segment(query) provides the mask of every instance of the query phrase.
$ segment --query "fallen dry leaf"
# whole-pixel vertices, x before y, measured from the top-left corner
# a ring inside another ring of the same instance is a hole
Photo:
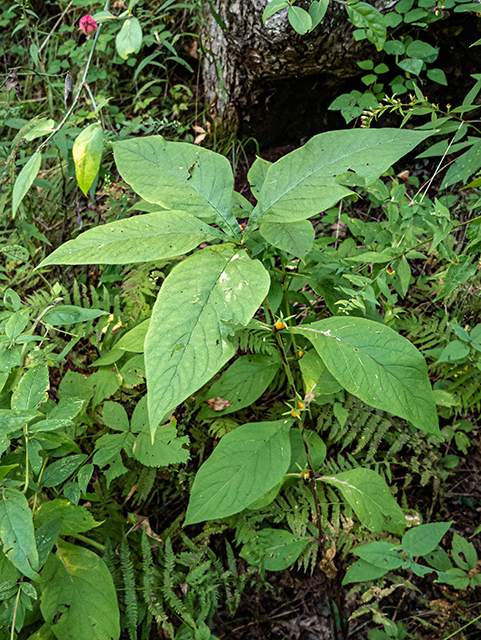
[[[135,524],[131,527],[127,533],[127,536],[131,532],[140,529],[144,529],[146,534],[146,535],[160,543],[162,543],[162,539],[154,532],[152,531],[148,517],[143,516],[138,514],[134,514],[136,520]]]
[[[17,100],[21,101],[21,87],[16,70],[13,70],[5,82],[7,91],[9,91],[13,88],[15,88],[16,96]]]
[[[221,411],[229,407],[231,404],[229,401],[220,397],[215,397],[217,398],[209,399],[206,401],[209,408],[215,411]]]
[[[195,40],[189,44],[185,44],[184,46],[184,50],[190,55],[196,59],[198,59],[198,42]]]

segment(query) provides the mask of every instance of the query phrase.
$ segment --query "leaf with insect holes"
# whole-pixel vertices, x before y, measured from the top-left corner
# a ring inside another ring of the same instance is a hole
[[[215,222],[231,237],[240,237],[239,225],[233,213],[233,173],[229,162],[226,158],[207,149],[186,143],[166,141],[163,137],[157,135],[117,142],[113,145],[115,162],[122,177],[142,198],[151,203],[161,204],[164,208],[184,211],[207,222]]]
[[[362,318],[352,318],[335,317],[290,329],[294,333],[304,335],[313,345],[330,372],[345,389],[369,405],[401,417],[412,422],[416,427],[430,434],[440,435],[434,396],[428,375],[426,361],[414,345],[395,331],[380,323]]]
[[[258,197],[258,203],[250,217],[248,228],[252,230],[260,223],[283,223],[304,220],[321,212],[334,205],[342,198],[354,194],[351,190],[335,181],[337,176],[351,171],[366,179],[369,185],[401,158],[434,132],[427,132],[384,128],[382,129],[358,129],[326,132],[313,137],[302,147],[290,153],[274,163],[263,167],[264,175],[256,178],[256,182],[262,183]]]
[[[116,593],[112,577],[107,566],[99,556],[88,549],[67,543],[59,539],[57,543],[57,550],[55,554],[51,553],[41,573],[43,579],[40,609],[46,622],[52,624],[51,628],[57,640],[116,640],[120,637],[119,612]]]
[[[231,245],[217,245],[197,252],[177,265],[165,279],[154,307],[145,342],[145,359],[147,379],[149,414],[152,437],[159,423],[184,400],[211,379],[217,372],[235,353],[235,347],[229,338],[231,330],[226,323],[231,322],[247,323],[258,309],[269,290],[270,280],[268,273],[260,261],[251,259],[246,252]]]
[[[181,211],[170,210],[143,214],[90,229],[62,245],[52,253],[40,264],[39,268],[52,264],[124,264],[151,261],[172,258],[189,252],[203,242],[226,237],[221,232],[188,213]]]

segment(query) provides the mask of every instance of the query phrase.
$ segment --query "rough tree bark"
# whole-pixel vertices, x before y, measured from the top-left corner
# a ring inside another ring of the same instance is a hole
[[[363,73],[355,62],[368,58],[376,62],[384,58],[367,39],[357,42],[352,35],[353,29],[341,4],[332,1],[323,22],[311,33],[303,36],[298,35],[287,22],[287,9],[262,23],[262,14],[268,0],[205,0],[204,13],[206,24],[204,43],[207,53],[204,58],[203,75],[205,93],[225,135],[233,133],[240,137],[253,136],[264,146],[295,140],[329,129],[346,126],[338,112],[330,112],[327,108],[336,96],[359,86],[359,78]],[[477,22],[470,14],[454,14],[451,19],[433,24],[428,30],[420,30],[419,37],[432,43],[442,45],[439,66],[447,65],[453,72],[448,89],[438,86],[440,98],[452,99],[469,84],[469,74],[479,72],[481,48],[467,49],[479,36]],[[372,4],[382,11],[390,10],[398,0],[377,0]],[[210,5],[227,28],[222,28],[216,20]],[[305,9],[310,5],[310,0],[304,0]]]
[[[308,119],[317,130],[327,128],[327,108],[333,97],[346,82],[361,72],[355,62],[365,57],[374,58],[378,55],[373,45],[367,41],[356,42],[352,35],[353,27],[347,20],[343,5],[331,3],[325,18],[313,33],[301,36],[294,31],[287,20],[287,9],[262,23],[262,15],[268,0],[212,0],[212,7],[228,29],[223,29],[216,20],[206,1],[204,12],[207,23],[206,27],[205,46],[209,53],[205,57],[203,72],[204,87],[208,101],[215,104],[215,109],[225,130],[240,135],[254,135],[265,144],[270,144],[278,137],[286,140],[298,137],[299,131],[306,129],[298,122]]]

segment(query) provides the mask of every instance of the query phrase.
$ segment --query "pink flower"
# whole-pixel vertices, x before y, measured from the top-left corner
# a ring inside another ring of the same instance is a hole
[[[79,23],[79,27],[82,32],[87,36],[89,36],[94,33],[98,29],[98,25],[91,15],[86,15],[80,19]]]

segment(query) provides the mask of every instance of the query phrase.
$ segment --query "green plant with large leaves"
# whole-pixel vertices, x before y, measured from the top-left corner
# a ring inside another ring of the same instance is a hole
[[[233,191],[233,174],[226,159],[210,151],[182,143],[168,142],[159,136],[116,142],[113,146],[115,162],[124,180],[149,204],[149,213],[90,230],[56,249],[39,267],[57,264],[116,264],[179,257],[162,285],[146,331],[138,335],[145,354],[151,447],[165,426],[160,427],[176,408],[213,378],[236,353],[235,329],[251,325],[255,314],[263,307],[266,321],[260,326],[279,343],[281,358],[295,403],[292,413],[302,430],[308,397],[296,392],[293,371],[294,363],[286,355],[285,344],[298,336],[315,347],[309,357],[320,372],[325,368],[338,385],[365,402],[407,420],[427,433],[439,435],[434,399],[423,358],[408,341],[382,323],[364,318],[337,317],[295,325],[276,320],[269,304],[275,273],[266,254],[287,251],[302,257],[311,249],[316,231],[309,220],[342,199],[358,197],[347,185],[354,175],[369,185],[432,132],[383,129],[330,132],[313,137],[307,144],[273,164],[257,159],[248,175],[258,200],[255,208]],[[193,486],[185,523],[230,516],[249,506],[281,482],[291,462],[290,430],[292,418],[269,422],[245,424],[223,438],[212,456],[201,467]],[[383,479],[375,471],[361,470],[315,479],[336,487],[368,529],[402,532],[404,520]],[[236,216],[249,219],[243,233]],[[284,339],[280,334],[286,327],[290,334]],[[273,361],[267,357],[265,367],[273,367]],[[148,456],[148,442],[144,442],[144,455]],[[313,474],[311,454],[307,460]],[[210,245],[195,250],[201,243]]]

